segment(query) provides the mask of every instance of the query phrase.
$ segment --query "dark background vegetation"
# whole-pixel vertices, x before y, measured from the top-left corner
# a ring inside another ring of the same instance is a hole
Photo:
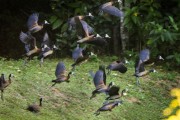
[[[27,30],[26,23],[29,15],[35,12],[38,12],[43,15],[41,15],[40,20],[41,22],[41,19],[48,18],[49,15],[52,14],[52,10],[50,6],[50,1],[46,0],[22,0],[0,0],[0,12],[1,10],[0,17],[0,38],[1,42],[0,47],[0,54],[1,56],[9,58],[9,57],[14,58],[21,58],[23,53],[25,53],[24,46],[20,40],[19,39],[19,34],[21,31],[26,32]]]
[[[107,33],[111,36],[115,36],[108,40],[110,46],[102,48],[97,48],[93,46],[89,46],[87,47],[98,54],[105,55],[112,54],[122,58],[122,55],[131,54],[133,55],[143,48],[148,45],[152,48],[152,55],[155,56],[159,54],[166,58],[167,66],[174,66],[178,67],[180,64],[180,42],[179,37],[180,29],[180,8],[180,0],[148,0],[127,0],[123,2],[124,7],[123,9],[125,13],[124,23],[123,25],[127,31],[125,34],[128,36],[128,40],[126,42],[126,50],[122,53],[121,46],[121,42],[120,35],[118,35],[120,28],[120,23],[119,19],[113,16],[107,15],[100,16],[98,13],[98,6],[107,1],[101,0],[93,0],[89,1],[85,0],[0,0],[0,56],[3,57],[17,59],[22,58],[22,56],[25,52],[23,43],[19,39],[19,34],[21,31],[26,32],[27,30],[26,23],[29,15],[37,11],[40,15],[39,22],[42,22],[46,18],[52,25],[45,26],[44,30],[36,34],[37,40],[40,42],[45,31],[49,31],[48,32],[52,41],[57,44],[60,49],[56,54],[59,57],[64,56],[68,56],[71,54],[71,50],[76,46],[77,39],[74,33],[70,34],[67,30],[67,20],[71,17],[77,15],[83,15],[89,12],[96,16],[94,20],[86,20],[94,28],[96,33],[103,35]],[[119,44],[114,44],[115,40]],[[118,7],[120,5],[116,4],[114,5]]]

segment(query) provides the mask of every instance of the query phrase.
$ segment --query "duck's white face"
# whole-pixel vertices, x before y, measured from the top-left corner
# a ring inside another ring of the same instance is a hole
[[[89,12],[88,16],[94,17],[91,12],[90,14]]]
[[[98,34],[96,34],[96,37],[102,37]]]
[[[14,78],[14,74],[10,74],[11,79],[13,76]]]
[[[130,62],[126,60],[125,59],[125,64],[128,64]]]
[[[58,49],[56,45],[53,45],[54,50],[55,49]]]
[[[117,106],[121,105],[120,101],[117,105]]]
[[[112,38],[107,34],[105,34],[106,39],[107,38]]]
[[[112,82],[112,86],[116,85],[114,84],[116,83]]]
[[[157,72],[155,69],[153,71],[154,73]]]
[[[43,48],[47,48],[48,46],[45,44]]]
[[[124,96],[128,95],[126,94],[128,93],[123,93]]]
[[[51,24],[45,20],[44,23],[45,24]]]
[[[122,92],[123,96],[126,96],[128,91],[128,89],[126,87]]]
[[[48,48],[49,47],[45,44],[42,48],[41,50],[44,51],[46,49],[44,48]]]
[[[164,60],[164,59],[160,54],[158,58],[158,59],[163,60]]]
[[[96,55],[92,52],[90,52],[90,56]]]

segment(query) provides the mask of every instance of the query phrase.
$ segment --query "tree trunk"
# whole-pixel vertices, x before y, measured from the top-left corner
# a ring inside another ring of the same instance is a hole
[[[123,54],[126,49],[126,42],[128,39],[127,33],[123,24],[124,18],[125,17],[121,17],[120,22],[120,36],[121,40],[120,38],[122,47],[122,52]],[[123,5],[124,6],[123,2],[125,1],[121,0],[121,2],[119,2],[119,7],[122,12]]]
[[[118,32],[119,25],[118,27],[117,25],[113,27],[113,51],[115,55],[119,55],[120,51],[119,40],[119,36],[116,35],[120,34]]]

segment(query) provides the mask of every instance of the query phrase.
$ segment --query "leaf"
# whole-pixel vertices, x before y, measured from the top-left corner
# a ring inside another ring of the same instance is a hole
[[[136,6],[132,8],[133,13],[134,12],[138,10],[138,7]]]
[[[82,11],[82,9],[80,8],[76,8],[75,10],[75,14],[80,14]]]
[[[162,34],[160,35],[161,37],[162,42],[164,42],[164,35]]]
[[[125,16],[130,16],[131,15],[133,11],[132,10],[128,8],[127,10],[126,8]]]
[[[135,25],[137,22],[137,20],[135,16],[130,17],[132,18],[132,20],[134,23]]]
[[[67,5],[71,8],[78,8],[80,4],[80,2],[74,2],[76,3],[71,3]]]
[[[171,41],[173,40],[171,36],[171,34],[168,30],[165,34],[167,38]]]
[[[56,39],[56,41],[63,44],[67,44],[67,41],[62,39]]]
[[[165,58],[167,59],[171,59],[175,56],[174,55],[170,55]]]
[[[148,45],[152,44],[154,41],[151,39],[150,38],[147,42]]]
[[[151,30],[149,34],[150,35],[151,35],[155,34],[155,30]]]
[[[51,16],[50,20],[49,18],[50,23],[54,23],[57,19],[57,16]]]
[[[68,24],[66,23],[62,26],[61,31],[62,33],[66,31],[67,31],[68,27]]]
[[[124,23],[123,23],[125,26],[129,24],[130,20],[129,18],[125,18],[124,21]]]
[[[53,24],[52,28],[53,30],[58,28],[62,23],[63,22],[59,19],[57,19]]]
[[[178,28],[175,22],[174,23],[174,19],[170,16],[168,16],[171,24],[175,30],[178,30]]]
[[[174,55],[174,57],[178,65],[180,65],[180,54],[175,52]]]

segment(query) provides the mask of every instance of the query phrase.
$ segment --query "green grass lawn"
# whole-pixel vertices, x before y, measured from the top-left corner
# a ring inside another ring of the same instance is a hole
[[[167,107],[171,99],[169,94],[170,90],[174,87],[179,87],[178,79],[180,78],[179,74],[175,72],[170,72],[165,70],[160,66],[156,66],[158,73],[152,73],[147,76],[140,78],[141,83],[140,87],[136,86],[136,81],[134,76],[132,76],[134,73],[134,64],[131,60],[127,66],[129,70],[124,74],[119,73],[113,71],[107,78],[107,83],[112,81],[122,89],[127,88],[128,90],[128,94],[122,98],[123,104],[115,108],[110,112],[102,112],[99,116],[95,116],[94,113],[102,105],[105,100],[106,96],[105,94],[99,94],[94,98],[90,100],[91,93],[95,88],[92,79],[88,73],[90,69],[91,70],[96,71],[99,65],[103,64],[107,65],[113,61],[105,57],[100,59],[94,60],[90,60],[87,62],[76,67],[75,73],[71,77],[69,83],[65,83],[57,84],[51,88],[51,80],[55,79],[54,71],[56,66],[59,61],[63,61],[65,64],[68,71],[71,69],[72,59],[68,58],[64,59],[46,59],[42,67],[39,66],[39,60],[31,60],[27,65],[29,66],[23,66],[23,60],[0,60],[0,73],[4,73],[7,78],[10,73],[14,73],[15,77],[11,85],[6,88],[4,92],[4,101],[0,101],[0,120],[88,120],[86,119],[93,120],[159,120],[163,118],[162,114],[162,110]],[[41,109],[40,113],[32,113],[26,110],[27,106],[33,103],[39,103],[39,98],[43,96],[43,106]]]

